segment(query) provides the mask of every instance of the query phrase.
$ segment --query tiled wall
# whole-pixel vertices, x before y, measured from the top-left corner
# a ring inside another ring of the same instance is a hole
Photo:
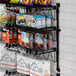
[[[60,37],[60,64],[61,72],[61,76],[76,76],[76,0],[59,0],[57,1],[61,3],[60,12],[60,27],[62,31],[61,30]]]

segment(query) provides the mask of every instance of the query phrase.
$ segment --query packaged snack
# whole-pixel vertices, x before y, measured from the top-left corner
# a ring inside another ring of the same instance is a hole
[[[38,4],[38,0],[34,0],[34,4]]]
[[[42,34],[36,33],[35,38],[35,42],[34,47],[40,49],[44,49],[44,35]]]
[[[30,59],[27,57],[21,54],[17,54],[17,72],[22,73],[28,75],[30,75]]]
[[[23,14],[16,14],[16,24],[19,25],[25,25],[26,23],[25,19]]]
[[[18,3],[20,1],[18,0],[10,0],[9,3]]]
[[[30,0],[30,5],[33,5],[34,1],[35,0]]]
[[[30,76],[42,76],[42,61],[41,60],[31,59],[30,60]]]
[[[48,0],[48,5],[51,5],[51,0]]]
[[[0,23],[1,21],[1,9],[0,11]]]
[[[21,36],[22,46],[28,48],[29,48],[30,44],[29,45],[30,34],[26,32],[21,32]]]
[[[47,34],[45,34],[44,37],[44,50],[47,50]]]
[[[12,23],[16,23],[16,13],[14,12],[12,12]]]
[[[7,17],[8,19],[7,14],[7,10],[2,10],[1,13],[1,22],[3,23],[7,23]]]
[[[52,47],[52,36],[50,32],[48,35],[48,49],[50,50]]]
[[[14,51],[9,51],[5,49],[4,48],[1,52],[0,63],[0,68],[7,69],[8,70],[12,70],[16,69],[17,65],[16,67],[16,58],[17,60],[16,56],[16,52]]]
[[[0,27],[0,41],[2,41],[2,29]]]
[[[39,0],[39,4],[42,5],[48,5],[48,0]]]
[[[50,68],[51,70],[50,66],[51,67],[50,65],[50,61],[40,60],[34,59],[30,59],[30,76],[51,76],[50,72],[51,72]]]
[[[19,4],[25,5],[29,5],[30,1],[31,0],[19,0]]]
[[[52,25],[52,18],[51,20],[52,16],[53,15],[46,15],[47,17],[47,27],[51,27]]]
[[[9,43],[12,43],[13,41],[12,35],[12,31],[7,31],[7,41],[5,42]]]
[[[30,48],[33,48],[33,33],[30,33]]]
[[[51,76],[51,67],[50,63],[51,65],[50,61],[48,61],[44,60],[43,62],[42,60],[42,68],[43,72],[42,70],[42,76]]]
[[[12,23],[13,19],[13,15],[12,17],[13,13],[12,15],[13,12],[8,10],[7,13],[7,23]]]
[[[7,41],[7,32],[6,31],[2,31],[2,41],[5,42]]]
[[[13,42],[17,42],[17,29],[13,29],[12,32],[12,34]]]
[[[21,33],[18,33],[18,44],[21,45],[22,45],[21,37]]]

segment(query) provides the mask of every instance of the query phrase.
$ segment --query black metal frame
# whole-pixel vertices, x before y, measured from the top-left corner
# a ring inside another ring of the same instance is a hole
[[[53,52],[56,52],[56,58],[57,66],[56,70],[57,70],[56,76],[60,76],[60,72],[59,59],[59,53],[60,55],[59,50],[59,34],[60,30],[59,25],[59,11],[60,3],[57,3],[56,6],[48,5],[50,6],[42,6],[36,5],[30,6],[26,6],[27,12],[27,13],[31,12],[31,8],[37,8],[35,9],[39,8],[46,7],[46,9],[49,7],[51,7],[51,9],[55,9],[56,11],[56,16],[57,26],[56,27],[44,28],[39,29],[30,27],[19,26],[18,27],[15,23],[16,27],[21,28],[25,28],[27,32],[28,31],[30,30],[30,32],[31,32],[38,33],[36,32],[43,33],[47,33],[53,30],[57,31],[56,32],[57,48],[55,49],[57,50],[53,49],[55,51],[48,51],[48,52],[43,50],[43,52],[38,54],[41,54]],[[6,3],[6,6],[9,7],[13,6],[14,7],[18,6],[22,7],[26,7],[24,6],[22,6],[18,4],[14,4]],[[25,48],[28,50],[36,50],[36,54],[37,53],[37,49],[29,49]],[[9,24],[6,24],[7,27],[9,27]],[[13,23],[11,26],[12,28]],[[42,8],[41,10],[43,10]],[[36,9],[35,11],[37,11]],[[38,48],[38,50],[39,50],[39,49]]]

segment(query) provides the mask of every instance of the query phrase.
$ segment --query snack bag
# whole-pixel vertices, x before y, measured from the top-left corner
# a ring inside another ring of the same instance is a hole
[[[38,4],[38,0],[34,0],[34,4]]]
[[[52,16],[53,15],[46,15],[47,17],[47,27],[51,27],[52,25],[52,18],[51,20]]]
[[[7,19],[8,17],[7,16],[7,12],[9,11],[5,10],[2,10],[1,13],[1,22],[3,23],[7,23]]]
[[[12,12],[12,23],[15,23],[16,21],[16,13],[14,12]]]
[[[17,72],[24,73],[22,74],[30,75],[30,59],[29,58],[24,56],[25,55],[20,54],[17,54]]]
[[[15,32],[13,28],[12,30],[12,34],[13,42],[17,42],[17,30],[15,27]]]
[[[51,0],[48,0],[48,5],[52,4],[51,3]]]
[[[7,13],[7,23],[12,23],[13,19],[13,15],[12,17],[13,14],[11,13],[13,12],[8,10]]]
[[[33,5],[34,1],[35,0],[30,0],[30,3],[28,4]]]
[[[29,5],[30,1],[31,0],[19,0],[19,4],[25,5]]]
[[[33,33],[30,33],[30,48],[33,48]]]
[[[11,70],[16,69],[16,55],[15,51],[9,51],[4,49],[1,51],[0,64],[0,68],[3,68],[7,70],[11,69],[13,69]]]
[[[30,76],[42,76],[42,61],[34,59],[30,59]]]
[[[51,68],[50,61],[47,61],[43,60],[42,63],[42,67],[43,73],[42,71],[42,76],[51,76],[50,71],[51,73],[51,69],[50,66]]]
[[[42,5],[48,5],[48,0],[39,0],[39,4]]]
[[[2,41],[2,29],[0,29],[0,41]]]
[[[52,36],[49,32],[48,37],[48,49],[50,50],[52,47]]]
[[[5,42],[7,41],[7,32],[6,31],[2,31],[2,41]]]
[[[25,25],[26,23],[25,19],[23,14],[16,14],[16,24],[19,25]]]
[[[13,42],[12,31],[11,29],[11,31],[7,31],[7,41],[5,42],[9,43],[12,43]]]
[[[21,32],[21,36],[22,46],[28,48],[29,48],[30,44],[29,45],[30,34],[26,32]]]
[[[0,11],[0,23],[1,21],[1,9]]]
[[[18,44],[21,45],[22,45],[21,37],[21,33],[18,33]]]
[[[47,50],[47,34],[45,34],[44,37],[44,50]]]
[[[43,34],[36,33],[35,38],[35,42],[34,47],[40,49],[44,49],[44,38]]]
[[[20,1],[18,0],[10,0],[9,3],[18,3]]]

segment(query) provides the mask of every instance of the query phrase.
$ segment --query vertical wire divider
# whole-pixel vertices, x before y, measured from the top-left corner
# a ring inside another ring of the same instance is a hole
[[[57,44],[56,55],[56,59],[57,63],[56,72],[56,76],[60,76],[60,72],[59,59],[59,11],[60,3],[57,3],[56,6],[57,6],[56,9],[56,18],[57,22],[56,35]]]

